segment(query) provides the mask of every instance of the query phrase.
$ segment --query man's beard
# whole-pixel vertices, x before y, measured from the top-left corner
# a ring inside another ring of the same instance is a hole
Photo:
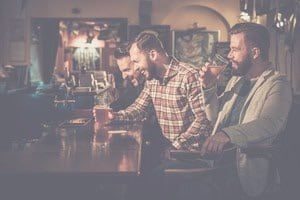
[[[130,81],[132,85],[136,87],[138,84],[138,83],[135,77],[131,75],[132,76],[129,76],[125,79],[129,79],[127,80]]]
[[[248,56],[240,63],[236,63],[238,62],[230,61],[233,63],[238,67],[236,68],[232,68],[232,75],[235,76],[245,76],[249,71],[252,65],[252,61],[250,55],[246,55]]]
[[[148,60],[148,71],[147,69],[148,76],[146,78],[147,80],[158,79],[159,77],[157,75],[156,68],[156,64],[149,59]]]

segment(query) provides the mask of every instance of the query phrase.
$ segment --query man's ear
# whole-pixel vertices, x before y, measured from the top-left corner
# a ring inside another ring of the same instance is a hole
[[[261,53],[261,50],[259,48],[255,47],[253,49],[252,47],[251,54],[251,55],[253,59],[258,59],[256,58],[260,57]]]
[[[158,53],[156,50],[150,50],[149,55],[149,57],[151,61],[155,61],[157,59]]]

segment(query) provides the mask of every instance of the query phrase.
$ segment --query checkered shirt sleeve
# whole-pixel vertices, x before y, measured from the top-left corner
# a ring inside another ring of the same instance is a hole
[[[193,144],[198,144],[203,137],[207,137],[211,134],[212,128],[210,121],[207,119],[204,106],[203,101],[201,90],[200,78],[198,73],[188,72],[183,80],[183,84],[185,85],[185,93],[187,97],[188,101],[188,105],[190,106],[192,112],[191,113],[194,117],[194,119],[191,123],[187,130],[179,135],[172,144],[178,149],[191,149]]]
[[[124,121],[142,121],[147,117],[148,113],[149,110],[152,104],[151,98],[148,85],[146,81],[146,83],[145,86],[141,93],[134,103],[125,109],[120,111],[115,114],[115,120]]]

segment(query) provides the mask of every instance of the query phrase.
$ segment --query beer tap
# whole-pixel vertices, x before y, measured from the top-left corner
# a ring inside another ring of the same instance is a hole
[[[54,104],[57,109],[58,105],[59,104],[63,104],[61,105],[66,106],[70,103],[75,103],[75,100],[73,99],[69,99],[69,98],[71,95],[71,87],[69,87],[65,84],[63,83],[61,86],[62,89],[64,87],[66,92],[65,94],[65,98],[61,100],[59,100],[57,95],[56,95],[54,100]]]

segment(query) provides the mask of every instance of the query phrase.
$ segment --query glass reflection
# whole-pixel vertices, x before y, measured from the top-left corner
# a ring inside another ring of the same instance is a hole
[[[76,131],[75,129],[71,129],[61,128],[63,129],[59,129],[57,133],[57,137],[59,137],[59,158],[68,161],[66,160],[70,160],[71,156],[75,154],[77,149]]]
[[[98,155],[99,152],[103,152],[108,153],[109,145],[109,137],[108,130],[107,128],[102,126],[101,123],[95,122],[94,125],[94,132],[93,134],[91,143],[92,147],[92,155],[93,157]]]
[[[130,169],[133,169],[133,163],[131,162],[130,161],[127,154],[125,152],[123,155],[122,153],[122,158],[121,158],[118,166],[118,170],[122,172],[122,171],[127,172],[125,171],[130,171]]]

